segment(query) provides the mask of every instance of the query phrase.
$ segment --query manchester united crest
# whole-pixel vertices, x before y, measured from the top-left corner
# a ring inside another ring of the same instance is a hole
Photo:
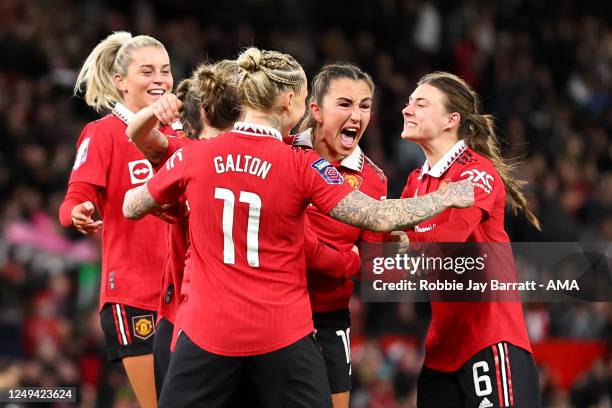
[[[347,183],[352,187],[357,190],[359,189],[361,184],[363,180],[363,178],[356,174],[350,173],[345,173],[343,175],[346,182]]]
[[[133,329],[134,335],[139,338],[145,340],[155,333],[155,328],[153,315],[147,315],[143,316],[138,316],[132,317]]]

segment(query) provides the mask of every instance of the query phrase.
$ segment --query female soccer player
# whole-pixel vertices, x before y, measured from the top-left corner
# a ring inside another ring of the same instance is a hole
[[[435,191],[444,183],[465,179],[471,180],[475,187],[475,203],[473,207],[462,209],[450,209],[418,225],[407,234],[411,244],[425,242],[495,242],[508,243],[509,239],[504,229],[504,208],[507,200],[513,208],[523,210],[533,225],[539,228],[539,222],[526,206],[526,200],[520,189],[521,182],[511,178],[511,167],[501,156],[494,129],[492,116],[481,113],[479,96],[466,82],[454,75],[443,72],[436,72],[422,77],[403,111],[404,127],[401,137],[420,145],[426,157],[423,167],[411,172],[401,197],[415,197]],[[520,302],[484,302],[432,302],[432,319],[426,341],[426,354],[423,368],[418,382],[417,403],[419,408],[440,407],[540,407],[538,376],[531,353]]]
[[[302,67],[289,55],[249,48],[237,60],[241,70],[237,87],[245,121],[236,123],[232,132],[224,133],[205,143],[194,143],[173,155],[149,184],[126,193],[124,215],[135,220],[165,204],[175,203],[184,192],[189,203],[190,265],[190,293],[185,304],[183,328],[170,364],[160,401],[160,407],[223,406],[235,391],[241,377],[249,378],[265,407],[331,407],[331,401],[324,363],[315,340],[307,287],[302,239],[305,210],[309,202],[338,219],[372,230],[392,230],[419,222],[450,207],[471,205],[473,188],[469,182],[453,183],[427,197],[379,202],[345,184],[336,169],[314,152],[294,149],[281,142],[305,112],[306,77]]]
[[[205,140],[215,136],[219,133],[230,130],[241,113],[234,86],[235,82],[231,73],[237,69],[234,61],[221,61],[215,64],[201,64],[193,73],[191,77],[182,81],[177,88],[177,96],[167,93],[154,103],[140,110],[128,126],[126,134],[154,165],[163,165],[168,157],[181,148],[198,139]],[[180,200],[173,209],[173,223],[166,224],[167,247],[162,289],[158,309],[158,319],[153,349],[154,353],[155,379],[158,397],[160,394],[170,358],[170,348],[181,299],[186,296],[188,281],[188,276],[183,277],[188,246],[187,228],[188,208],[185,200]],[[155,129],[159,123],[172,123],[179,117],[188,138],[168,137]],[[187,285],[183,288],[184,278]]]
[[[168,93],[153,104],[139,111],[129,125],[126,133],[141,151],[155,164],[161,164],[179,148],[184,147],[195,139],[209,139],[224,131],[229,130],[238,119],[241,113],[235,89],[235,71],[237,67],[235,61],[222,61],[214,64],[204,64],[198,67],[191,78],[182,81],[177,88],[177,96]],[[172,213],[181,215],[174,218],[174,224],[168,224],[168,239],[169,253],[165,264],[164,283],[158,314],[159,318],[154,343],[154,355],[157,391],[159,396],[169,362],[171,340],[175,337],[180,325],[175,327],[179,306],[187,296],[188,272],[184,269],[188,251],[187,222],[188,211],[184,201],[181,201]],[[357,269],[359,264],[359,256],[350,248],[342,252],[334,250],[320,242],[314,234],[305,234],[305,249],[308,265],[318,270],[329,270],[334,268],[342,273],[347,274]],[[189,139],[168,137],[155,130],[156,122],[173,123],[177,118],[177,114]],[[236,406],[241,406],[239,402],[233,401]],[[249,401],[253,406],[252,396]]]
[[[152,350],[164,255],[163,222],[151,216],[137,222],[126,220],[121,213],[121,205],[125,192],[135,186],[143,184],[153,176],[153,167],[125,135],[126,124],[136,111],[152,103],[172,89],[173,79],[170,70],[169,56],[162,43],[149,36],[132,36],[126,32],[119,32],[111,35],[96,46],[86,60],[77,78],[75,93],[85,87],[85,102],[98,111],[110,108],[111,114],[86,125],[77,143],[78,150],[70,178],[67,193],[60,209],[60,222],[67,227],[73,227],[85,234],[93,234],[102,228],[102,278],[100,300],[101,323],[106,339],[107,354],[110,361],[122,361],[139,402],[144,407],[156,407]],[[93,220],[96,208],[103,220]]]
[[[352,187],[377,200],[385,199],[387,192],[387,180],[384,174],[361,150],[358,144],[369,123],[374,90],[374,84],[370,76],[354,65],[341,63],[324,66],[313,79],[309,111],[301,126],[301,133],[294,138],[293,145],[313,148],[323,158],[330,162]],[[340,263],[331,270],[308,268],[308,287],[317,337],[321,346],[327,369],[334,408],[348,408],[351,383],[350,348],[350,320],[349,303],[354,284],[350,276],[343,273]],[[326,244],[339,250],[347,250],[360,241],[369,242],[383,242],[384,234],[371,232],[335,220],[311,206],[307,211],[307,220],[315,234]]]

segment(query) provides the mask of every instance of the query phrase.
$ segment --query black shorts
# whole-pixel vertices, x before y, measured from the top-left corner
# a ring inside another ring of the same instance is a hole
[[[313,320],[316,331],[316,338],[321,347],[326,366],[329,383],[332,394],[347,392],[351,390],[351,371],[352,373],[350,358],[350,310],[347,308],[334,311],[313,313]]]
[[[331,397],[326,377],[324,362],[318,345],[312,336],[307,336],[285,348],[261,355],[244,357],[232,357],[216,355],[200,348],[191,341],[185,332],[181,332],[168,369],[158,406],[162,408],[202,407],[213,408],[227,407],[237,394],[246,394],[251,390],[252,394],[244,396],[248,400],[266,408],[332,408]],[[252,406],[252,403],[243,406]],[[246,387],[244,381],[248,383]]]
[[[162,387],[168,368],[171,354],[170,349],[174,327],[174,325],[168,320],[162,317],[158,322],[156,328],[156,332],[154,337],[153,348],[154,362],[155,382],[158,399],[161,394]]]
[[[504,342],[493,345],[482,350],[475,355],[457,371],[448,373],[437,371],[424,367],[418,379],[417,394],[417,408],[423,408],[445,407],[450,408],[497,408],[502,407],[537,408],[541,407],[540,398],[538,373],[531,354],[525,350]]]
[[[103,307],[100,313],[101,324],[106,340],[106,349],[108,360],[112,362],[118,362],[126,357],[150,354],[153,352],[153,343],[154,335],[156,330],[155,323],[157,316],[157,312],[149,310],[140,309],[121,304],[111,303],[107,303]]]

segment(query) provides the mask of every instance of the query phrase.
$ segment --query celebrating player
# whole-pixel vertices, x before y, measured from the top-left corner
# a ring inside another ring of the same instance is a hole
[[[235,82],[232,73],[237,67],[234,61],[221,61],[215,64],[201,64],[194,72],[191,77],[182,81],[177,88],[177,96],[167,93],[154,103],[139,111],[129,125],[126,134],[154,165],[162,164],[177,150],[198,139],[206,140],[224,131],[230,130],[241,113],[234,86]],[[189,277],[183,277],[188,246],[187,227],[188,207],[186,201],[182,198],[173,209],[174,218],[173,223],[166,224],[167,248],[162,288],[158,311],[157,332],[154,341],[154,358],[156,387],[159,397],[168,366],[170,357],[170,347],[181,299],[186,296]],[[172,123],[179,117],[189,138],[168,137],[155,129],[158,123]]]
[[[107,354],[110,361],[122,361],[138,400],[143,407],[156,407],[152,350],[165,246],[163,234],[164,223],[153,216],[136,222],[125,219],[121,213],[121,205],[126,191],[135,186],[143,184],[153,176],[153,168],[143,155],[125,136],[126,123],[136,111],[152,103],[172,89],[173,79],[170,70],[169,57],[163,45],[154,38],[146,36],[132,37],[128,32],[119,32],[111,35],[97,45],[85,61],[76,82],[75,93],[85,87],[85,102],[96,110],[112,109],[112,113],[86,125],[77,143],[78,150],[69,182],[67,194],[60,208],[60,222],[67,227],[73,227],[85,234],[93,234],[102,229],[102,278],[100,300],[101,323],[106,339]],[[93,220],[96,208],[103,220]]]
[[[342,63],[325,65],[313,79],[309,111],[301,126],[301,133],[293,138],[293,145],[313,149],[323,158],[332,164],[352,187],[377,200],[385,199],[387,192],[387,180],[384,174],[361,150],[358,144],[369,123],[373,99],[374,85],[370,76],[351,64]],[[317,337],[321,346],[327,369],[334,408],[348,407],[351,384],[350,349],[350,313],[348,307],[354,284],[351,278],[342,272],[342,264],[336,263],[330,271],[308,267],[308,287]],[[310,206],[307,210],[307,222],[316,235],[327,245],[340,250],[347,250],[360,241],[369,242],[383,242],[384,234],[370,232],[338,221]]]
[[[230,129],[241,113],[234,87],[236,78],[232,71],[237,67],[235,61],[222,61],[212,65],[202,65],[196,69],[192,77],[181,82],[177,88],[177,97],[169,92],[153,104],[137,113],[127,129],[128,136],[154,164],[162,163],[177,150],[192,141],[194,137],[198,139],[210,139],[224,130]],[[173,211],[182,215],[174,219],[174,223],[168,225],[169,253],[165,267],[163,291],[158,312],[159,318],[154,344],[156,384],[159,393],[169,362],[170,343],[179,328],[174,326],[180,304],[187,296],[187,286],[189,278],[187,272],[183,275],[188,245],[187,232],[187,207],[182,200]],[[307,265],[317,270],[329,270],[334,268],[344,274],[356,270],[359,264],[359,256],[350,248],[344,251],[337,251],[320,242],[312,232],[305,236],[305,248]],[[178,114],[189,139],[168,137],[155,130],[156,121],[173,123]],[[250,400],[252,406],[253,402],[252,396]]]
[[[475,187],[475,203],[473,207],[462,209],[450,209],[420,224],[407,234],[411,244],[422,242],[510,242],[504,228],[504,207],[507,199],[513,208],[523,210],[533,225],[539,228],[539,222],[526,206],[526,200],[520,189],[521,182],[511,178],[511,167],[501,156],[493,125],[493,118],[480,112],[479,96],[466,82],[454,75],[443,72],[436,72],[422,77],[403,111],[404,127],[401,137],[420,145],[426,157],[424,165],[410,174],[401,197],[417,197],[437,190],[445,183],[466,179],[472,180]],[[418,381],[417,404],[419,408],[440,407],[539,407],[538,374],[532,357],[520,302],[432,302],[432,319],[427,336],[424,366]]]
[[[406,228],[450,207],[465,207],[471,205],[474,190],[469,182],[451,183],[444,189],[417,199],[377,201],[345,184],[336,169],[314,152],[294,149],[282,143],[282,137],[294,127],[305,111],[306,77],[301,66],[289,55],[249,48],[237,59],[241,70],[237,87],[245,121],[236,123],[232,132],[222,134],[206,143],[193,143],[187,148],[177,150],[151,182],[126,194],[123,211],[127,218],[137,219],[165,204],[174,204],[183,193],[189,202],[190,267],[190,293],[185,304],[183,328],[170,364],[159,406],[183,407],[201,405],[220,407],[228,401],[243,375],[254,384],[264,405],[270,407],[330,407],[331,401],[324,363],[314,337],[311,311],[307,289],[302,237],[305,211],[309,201],[333,217],[360,227],[381,231]]]

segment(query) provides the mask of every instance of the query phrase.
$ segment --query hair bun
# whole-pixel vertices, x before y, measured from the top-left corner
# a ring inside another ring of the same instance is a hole
[[[249,72],[254,72],[259,70],[261,66],[262,54],[260,50],[253,47],[246,50],[239,56],[237,60],[237,64],[243,69]]]

